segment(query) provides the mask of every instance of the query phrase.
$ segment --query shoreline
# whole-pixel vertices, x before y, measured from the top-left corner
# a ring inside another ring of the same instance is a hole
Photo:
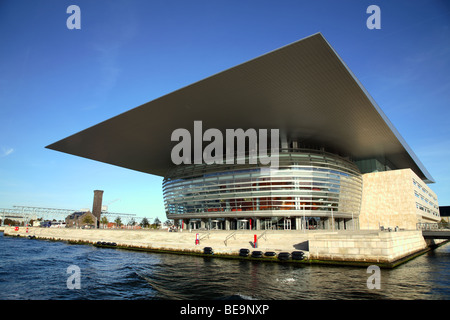
[[[449,240],[443,240],[425,241],[419,231],[384,232],[369,230],[331,232],[325,231],[295,231],[233,230],[198,230],[178,232],[170,232],[158,230],[86,229],[21,227],[17,230],[13,227],[6,226],[0,229],[4,236],[23,237],[39,240],[62,241],[71,244],[91,245],[101,248],[110,248],[146,252],[176,254],[215,258],[230,259],[276,263],[286,263],[298,265],[317,265],[367,267],[373,265],[388,269],[394,268],[449,242]],[[277,257],[251,257],[252,251],[283,253],[289,253],[290,257],[286,260],[281,260]],[[303,252],[303,260],[292,259],[292,252]],[[244,257],[239,255],[240,249],[248,249],[249,255]],[[253,240],[255,235],[259,238],[257,247],[253,248]],[[205,247],[213,248],[214,254],[204,252]],[[195,238],[200,238],[200,243],[196,245]]]

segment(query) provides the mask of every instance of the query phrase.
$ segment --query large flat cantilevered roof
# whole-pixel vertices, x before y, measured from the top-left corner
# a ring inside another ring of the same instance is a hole
[[[123,113],[50,145],[47,148],[158,176],[164,176],[172,165],[171,150],[175,143],[171,141],[171,133],[178,128],[185,128],[192,132],[194,121],[202,120],[203,130],[210,128],[224,129],[279,129],[290,137],[334,149],[355,159],[383,157],[397,168],[411,168],[424,182],[434,182],[431,176],[383,112],[320,32],[197,82]]]

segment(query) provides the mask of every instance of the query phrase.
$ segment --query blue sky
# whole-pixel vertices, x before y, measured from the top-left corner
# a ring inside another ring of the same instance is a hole
[[[162,178],[46,149],[47,145],[189,84],[315,33],[322,33],[376,101],[437,182],[429,186],[438,194],[439,205],[450,205],[450,76],[450,1],[443,0],[388,1],[384,0],[296,1],[210,0],[206,1],[90,0],[0,0],[0,209],[19,205],[77,209],[92,207],[93,189],[104,189],[104,204],[109,204],[109,211],[128,213],[165,220],[161,188]],[[68,5],[77,4],[81,10],[81,30],[69,30],[66,25]],[[368,5],[377,4],[381,10],[381,30],[369,30],[366,25]]]

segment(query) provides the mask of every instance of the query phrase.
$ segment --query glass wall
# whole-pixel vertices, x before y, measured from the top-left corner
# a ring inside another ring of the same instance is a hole
[[[275,170],[254,165],[186,165],[174,167],[167,175],[163,183],[164,200],[167,217],[171,219],[196,218],[257,217],[262,219],[275,216],[304,217],[325,217],[333,215],[337,217],[357,217],[359,213],[362,191],[362,180],[358,168],[351,162],[335,155],[321,151],[298,149],[293,152],[280,152],[279,157],[279,168]]]

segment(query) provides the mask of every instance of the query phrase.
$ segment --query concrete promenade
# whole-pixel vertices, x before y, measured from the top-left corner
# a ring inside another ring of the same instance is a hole
[[[251,252],[255,250],[266,252],[273,251],[277,253],[284,252],[303,251],[306,258],[299,263],[320,263],[362,265],[376,264],[387,267],[393,266],[406,257],[424,252],[433,246],[446,240],[424,240],[421,231],[401,231],[397,232],[379,231],[306,231],[308,232],[293,230],[289,231],[239,230],[232,231],[218,230],[197,230],[178,232],[171,232],[159,230],[134,230],[88,229],[21,227],[17,230],[13,227],[4,227],[4,234],[9,236],[33,237],[40,239],[81,243],[94,245],[98,242],[114,242],[118,248],[138,250],[195,254],[203,254],[203,247],[212,247],[215,255],[225,257],[238,257],[239,249],[246,248]],[[258,237],[257,248],[253,248],[254,234]],[[195,244],[197,233],[200,240],[199,245]]]

